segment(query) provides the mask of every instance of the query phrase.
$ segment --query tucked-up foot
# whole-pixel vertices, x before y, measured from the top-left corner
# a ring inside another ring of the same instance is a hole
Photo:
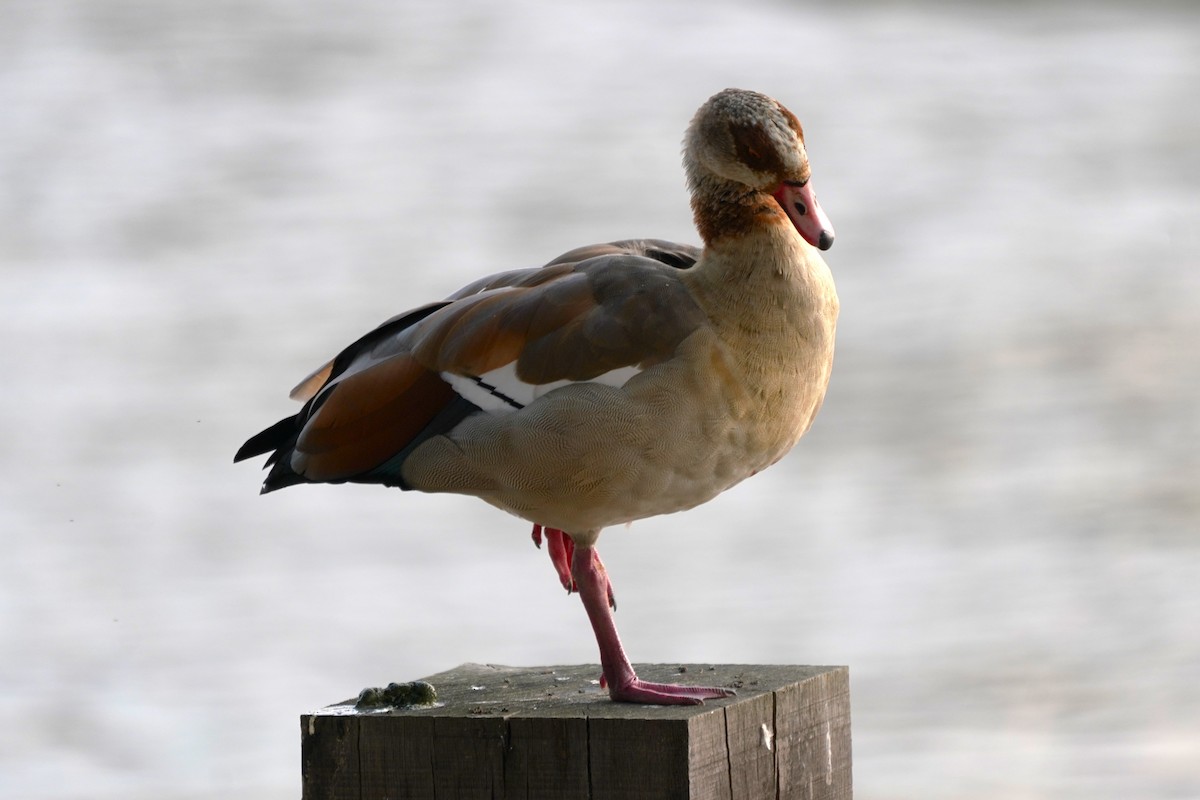
[[[540,549],[544,538],[547,545],[547,551],[561,583],[569,594],[579,590],[572,576],[571,567],[574,550],[574,542],[564,531],[540,525],[534,524],[531,537],[535,545]],[[610,608],[616,609],[615,597],[602,562],[599,559],[598,554],[594,554],[595,562],[600,571],[605,575],[607,597]]]
[[[573,542],[563,531],[535,524],[533,527],[532,538],[536,546],[541,549],[543,534],[547,545],[547,551],[561,583],[568,593],[572,593],[576,588],[572,577],[570,565],[573,552]]]

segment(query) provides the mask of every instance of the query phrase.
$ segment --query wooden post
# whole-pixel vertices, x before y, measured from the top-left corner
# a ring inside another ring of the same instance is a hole
[[[738,695],[697,706],[646,706],[610,702],[598,685],[598,665],[527,668],[468,664],[425,678],[437,690],[437,705],[367,711],[356,710],[353,699],[302,716],[303,800],[477,800],[651,800],[681,798],[701,800],[852,800],[849,674],[847,667],[727,665],[637,665],[638,675],[648,680],[734,687]]]

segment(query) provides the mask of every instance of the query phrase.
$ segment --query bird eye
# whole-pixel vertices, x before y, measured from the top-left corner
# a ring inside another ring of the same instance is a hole
[[[805,204],[799,201],[794,202],[794,207],[797,212],[800,216],[805,216],[807,213],[807,209]]]

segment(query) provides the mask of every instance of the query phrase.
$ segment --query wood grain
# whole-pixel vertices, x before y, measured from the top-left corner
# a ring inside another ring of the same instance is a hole
[[[436,706],[358,712],[350,700],[302,716],[303,800],[377,800],[403,798],[449,800],[656,800],[676,797],[703,800],[849,800],[852,796],[848,670],[844,667],[737,665],[637,665],[638,674],[649,680],[734,687],[739,695],[691,707],[664,707],[612,703],[598,685],[598,665],[521,668],[468,664],[425,678],[439,692]]]

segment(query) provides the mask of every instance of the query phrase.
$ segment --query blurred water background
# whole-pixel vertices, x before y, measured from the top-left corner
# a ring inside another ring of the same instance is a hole
[[[10,0],[0,7],[0,656],[0,796],[7,798],[287,798],[299,796],[299,714],[376,684],[416,678],[467,661],[528,665],[595,662],[594,642],[578,600],[566,598],[524,523],[467,498],[406,495],[373,487],[301,487],[260,499],[257,465],[229,463],[242,439],[292,410],[287,389],[335,350],[384,318],[498,269],[536,265],[578,244],[643,235],[695,242],[679,161],[681,132],[697,105],[725,85],[754,88],[781,98],[805,123],[818,192],[839,233],[828,257],[844,303],[833,386],[813,432],[787,460],[701,509],[608,532],[601,543],[621,604],[618,621],[634,661],[850,664],[857,798],[1200,798],[1200,232],[1200,5],[1183,3],[798,4],[779,1],[557,2]]]

